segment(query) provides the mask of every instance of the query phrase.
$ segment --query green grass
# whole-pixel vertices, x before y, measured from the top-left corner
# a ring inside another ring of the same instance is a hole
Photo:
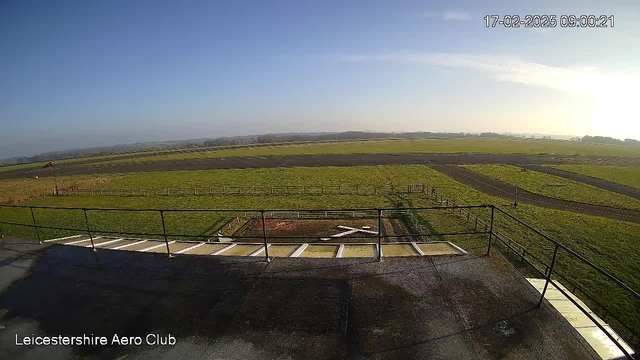
[[[466,168],[478,173],[497,179],[515,186],[517,178],[519,187],[534,193],[565,200],[623,208],[636,210],[640,210],[640,200],[620,194],[612,192],[582,183],[556,176],[533,171],[522,172],[519,167],[507,165],[467,165]]]
[[[125,154],[121,153],[108,155],[103,155],[87,157],[60,160],[56,160],[56,166],[68,165],[88,160],[108,160],[113,158],[125,155],[143,154],[147,154],[151,155],[157,151],[152,152],[148,152],[132,153]],[[0,166],[0,172],[16,170],[24,169],[37,168],[45,165],[49,161],[39,161],[39,162],[23,164],[4,166]]]
[[[31,179],[32,178],[6,180],[0,181],[0,204],[16,204],[39,197],[49,195],[55,192],[56,183],[53,177],[45,177],[47,178]],[[106,184],[109,180],[109,176],[96,176],[84,175],[82,176],[66,176],[57,178],[57,184],[59,192],[64,192],[73,189],[86,188],[90,188]]]
[[[108,187],[118,188],[165,187],[252,184],[274,185],[297,184],[355,184],[424,183],[437,188],[439,192],[450,198],[470,204],[500,203],[504,200],[489,196],[455,181],[441,173],[424,166],[392,166],[267,169],[186,171],[114,175]],[[621,221],[526,205],[520,205],[516,215],[573,249],[634,288],[640,291],[640,225]],[[71,196],[38,198],[27,203],[33,205],[53,205],[67,207],[125,208],[214,209],[309,209],[332,208],[363,208],[395,206],[400,200],[414,206],[432,206],[432,202],[422,195],[413,195],[409,197],[387,196],[266,196],[119,197],[115,196]],[[608,305],[629,324],[640,332],[639,304],[620,292],[601,276],[560,252],[557,269],[590,291],[599,301]],[[162,233],[159,213],[102,212],[89,211],[90,226],[97,231],[128,231]],[[165,214],[168,233],[186,233],[196,236],[212,235],[231,217],[244,214],[214,213],[169,213]],[[548,264],[554,249],[549,242],[504,216],[497,213],[495,228],[507,234]],[[37,208],[35,212],[39,225],[83,228],[85,224],[82,210],[66,211]],[[472,225],[454,221],[448,214],[420,211],[419,215],[425,219],[425,226],[437,232],[459,231]],[[0,217],[5,221],[31,223],[29,209],[16,209],[0,208]],[[6,234],[35,239],[34,230],[3,225],[2,229]],[[485,239],[475,237],[465,244],[463,240],[449,239],[464,247],[481,248]],[[42,229],[43,236],[49,238],[75,234],[70,231],[55,231]],[[485,210],[481,214],[488,219],[489,213]]]
[[[251,148],[240,148],[236,146],[200,148],[198,152],[181,153],[184,149],[168,149],[94,156],[82,158],[60,160],[56,163],[61,166],[92,166],[88,165],[73,165],[76,163],[88,160],[104,160],[94,164],[105,164],[173,160],[243,156],[307,155],[330,154],[356,154],[360,153],[385,154],[428,153],[489,153],[512,154],[544,154],[598,156],[614,156],[635,158],[640,157],[640,148],[612,145],[555,140],[529,139],[451,138],[444,139],[390,140],[378,140],[331,142],[320,142],[308,144],[278,143],[271,146],[258,146]],[[15,165],[0,167],[0,172],[42,166],[44,162]],[[111,159],[126,155],[146,155],[135,159]],[[161,153],[170,152],[170,154],[157,155]]]
[[[132,159],[123,159],[100,162],[106,164],[172,160],[245,156],[309,155],[330,154],[392,154],[415,153],[490,153],[513,154],[547,154],[572,155],[640,157],[640,148],[611,145],[596,144],[554,140],[511,139],[469,138],[456,138],[452,139],[392,140],[348,142],[287,145],[210,151],[151,156]]]
[[[633,187],[640,189],[640,167],[634,166],[611,166],[589,165],[553,165],[552,167],[573,172],[591,176],[602,179]]]

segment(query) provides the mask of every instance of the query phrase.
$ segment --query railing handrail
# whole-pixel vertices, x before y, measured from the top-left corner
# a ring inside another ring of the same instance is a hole
[[[561,243],[540,231],[532,226],[508,213],[498,208],[499,211],[546,239],[575,257],[589,266],[615,283],[620,287],[624,289],[630,293],[638,300],[640,300],[640,294],[620,280],[605,270],[602,269],[585,258],[581,255],[570,249]]]
[[[287,212],[298,211],[302,212],[349,211],[370,211],[372,212],[380,210],[385,211],[399,210],[397,211],[418,210],[439,210],[477,208],[487,208],[503,206],[512,206],[510,205],[495,205],[491,204],[471,205],[440,206],[426,207],[382,208],[346,208],[314,209],[224,209],[179,209],[157,208],[145,208],[141,209],[135,208],[101,208],[79,207],[36,206],[24,205],[20,205],[0,204],[0,207],[23,208],[43,209],[64,210],[110,211],[155,212],[161,211],[170,212],[261,212]]]
[[[199,212],[246,213],[259,214],[264,220],[266,213],[276,214],[281,213],[315,214],[328,213],[364,212],[376,217],[381,221],[382,212],[398,212],[416,210],[455,210],[460,210],[460,214],[467,213],[467,222],[471,216],[475,218],[476,224],[473,234],[489,234],[489,253],[491,246],[491,236],[493,235],[512,250],[516,250],[504,241],[503,237],[512,240],[507,236],[502,234],[493,227],[493,214],[491,220],[491,230],[487,231],[489,223],[476,214],[466,209],[492,208],[492,214],[495,209],[555,245],[554,261],[557,254],[557,249],[561,249],[598,272],[624,290],[631,294],[636,300],[640,300],[640,294],[615,276],[604,270],[574,251],[528,223],[506,212],[501,208],[514,206],[510,204],[496,204],[460,205],[455,202],[440,195],[440,204],[446,202],[447,206],[411,207],[346,208],[316,209],[194,209],[128,208],[102,208],[39,206],[0,204],[0,208],[19,208],[30,209],[33,220],[33,225],[7,222],[0,221],[0,224],[8,224],[35,228],[39,241],[40,237],[38,229],[52,229],[74,231],[83,231],[79,229],[75,229],[37,225],[33,210],[37,209],[60,210],[79,210],[84,211],[88,231],[89,225],[86,216],[86,211],[158,212],[162,215],[163,233],[138,233],[122,231],[114,231],[98,230],[97,233],[112,234],[122,234],[148,236],[164,236],[169,256],[171,256],[167,237],[200,238],[209,237],[209,235],[170,234],[165,230],[163,212]],[[551,266],[547,265],[529,252],[530,256],[548,268],[543,275],[548,278],[545,287],[550,283],[555,285],[551,277],[554,271],[552,262]],[[289,238],[294,239],[317,238],[317,236],[294,236],[290,237],[274,236],[267,236],[263,221],[263,235],[266,248],[267,238]],[[378,250],[381,245],[380,238],[399,237],[407,237],[401,236],[384,235],[378,229]],[[618,320],[614,313],[600,305],[606,311],[612,315],[635,336],[638,336],[627,325]],[[606,331],[605,334],[628,356],[626,350]],[[429,236],[436,236],[441,234],[425,233],[407,235],[408,237]],[[434,192],[428,194],[430,199],[437,201],[439,193]],[[485,231],[478,231],[478,223],[485,226]],[[255,236],[243,236],[237,238],[260,238],[260,234]],[[526,248],[516,242],[523,251],[523,260]],[[265,252],[268,262],[268,253],[265,248]],[[533,264],[526,261],[539,271]],[[562,278],[566,280],[564,276],[557,274]],[[358,236],[353,238],[366,238]],[[541,299],[545,296],[543,291]],[[377,256],[380,257],[380,249]],[[459,233],[454,235],[463,235]]]

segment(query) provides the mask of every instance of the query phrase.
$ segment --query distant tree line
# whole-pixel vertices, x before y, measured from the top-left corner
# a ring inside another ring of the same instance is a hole
[[[640,141],[638,140],[629,138],[622,140],[616,138],[599,136],[591,136],[587,135],[582,138],[581,141],[584,142],[604,144],[621,145],[640,147]]]
[[[504,138],[510,136],[489,132],[479,134],[459,133],[444,133],[422,132],[410,132],[394,133],[372,132],[348,131],[349,132],[331,133],[299,133],[277,134],[270,134],[257,136],[256,141],[258,143],[289,142],[314,141],[349,140],[386,139],[392,138],[401,139],[421,139],[479,137],[497,137]]]
[[[0,166],[84,157],[106,155],[155,150],[192,148],[206,146],[225,146],[293,142],[333,141],[348,140],[385,139],[430,139],[453,138],[515,138],[524,136],[505,135],[492,132],[485,132],[478,134],[459,132],[403,132],[397,133],[348,131],[346,132],[299,133],[287,133],[213,138],[160,142],[151,142],[78,149],[45,153],[32,156],[17,157],[0,161]],[[572,140],[585,142],[635,146],[640,146],[640,141],[633,139],[622,140],[609,137],[595,136],[585,136],[581,138],[572,138]],[[544,136],[543,139],[550,139],[550,136]]]

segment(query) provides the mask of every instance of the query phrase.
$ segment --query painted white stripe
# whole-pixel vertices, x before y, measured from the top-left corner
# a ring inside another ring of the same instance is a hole
[[[234,243],[215,252],[209,255],[218,255],[236,246],[238,244]]]
[[[421,249],[419,248],[415,242],[411,242],[411,244],[414,250],[421,256],[425,256],[425,255]]]
[[[344,244],[340,244],[336,257],[337,258],[342,258],[343,253],[345,245]]]
[[[116,239],[109,241],[98,244],[95,244],[95,247],[99,247],[114,243],[119,242],[125,239],[120,238],[118,239]],[[93,246],[89,245],[88,246],[84,246],[88,248],[92,247]]]
[[[190,247],[188,247],[177,252],[174,253],[176,254],[181,254],[189,251],[199,247],[205,244],[205,242],[202,242]]]
[[[249,256],[256,256],[262,253],[262,251],[263,253],[265,249],[266,248],[262,247],[261,248],[250,254]],[[268,244],[267,247],[268,248],[272,245],[270,244]]]
[[[167,245],[168,244],[164,242],[161,242],[163,243],[139,250],[137,251],[141,252],[144,252]],[[177,241],[171,241],[167,243],[170,244],[169,245],[174,243]]]
[[[446,242],[450,245],[463,254],[468,254],[468,252],[456,245],[450,242]]]
[[[122,245],[112,248],[114,250],[122,249],[128,247],[135,245],[141,244],[147,242],[147,240],[144,240],[140,241],[128,244]]]
[[[86,241],[90,241],[90,239],[85,239],[83,240],[78,240],[66,243],[63,244],[66,245],[72,245],[78,243],[80,243]],[[100,236],[98,237],[93,238],[93,240],[95,240],[101,238]]]
[[[345,230],[355,230],[359,232],[362,232],[376,235],[379,233],[375,231],[374,231],[357,228],[350,227],[346,226],[339,225],[337,228]]]
[[[334,238],[338,237],[341,237],[355,233],[360,231],[357,229],[352,229],[338,234],[332,235],[330,236]]]
[[[297,248],[290,256],[291,257],[299,257],[306,249],[309,245],[310,244],[303,244]]]
[[[74,238],[82,236],[85,236],[80,234],[80,235],[67,236],[67,237],[58,238],[46,240],[43,242],[51,242],[65,240]]]

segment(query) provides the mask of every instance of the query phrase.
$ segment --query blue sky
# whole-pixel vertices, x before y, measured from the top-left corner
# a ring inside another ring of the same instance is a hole
[[[640,5],[638,1],[482,1],[302,1],[114,1],[3,1],[0,10],[0,158],[71,148],[149,141],[296,131],[481,131],[603,135],[640,138],[640,118],[636,98],[639,91],[640,65]],[[614,29],[524,29],[486,28],[483,18],[489,14],[615,15]]]

